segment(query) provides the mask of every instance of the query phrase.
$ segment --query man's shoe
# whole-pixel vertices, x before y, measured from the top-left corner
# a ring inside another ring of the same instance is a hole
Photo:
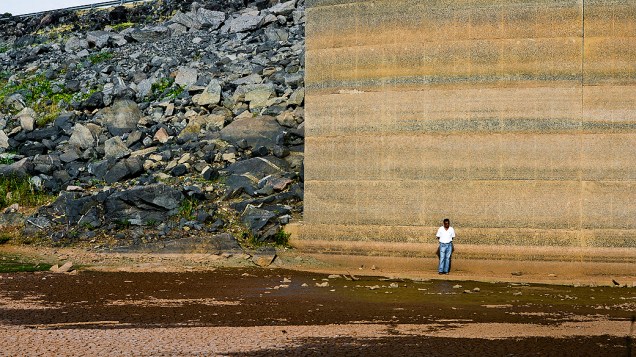
[[[442,275],[446,273],[440,272],[437,274]]]

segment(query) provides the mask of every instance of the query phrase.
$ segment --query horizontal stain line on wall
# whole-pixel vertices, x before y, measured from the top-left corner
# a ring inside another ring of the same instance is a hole
[[[366,123],[361,120],[354,127],[352,122],[341,125],[336,123],[331,126],[325,125],[321,127],[310,127],[306,129],[309,137],[343,137],[359,135],[376,135],[380,132],[434,134],[483,134],[487,133],[492,134],[583,134],[616,133],[636,132],[636,122],[594,121],[581,121],[575,118],[569,119],[487,119],[481,118],[461,120],[428,120],[423,118],[419,120],[403,120],[393,123]]]
[[[518,179],[503,178],[499,179],[486,179],[482,180],[466,179],[447,180],[443,183],[448,184],[453,182],[462,183],[473,182],[486,183],[490,182],[495,183],[501,183],[503,180],[505,183],[526,182],[548,183],[553,182],[563,183],[584,184],[593,184],[597,185],[608,184],[632,184],[636,183],[636,178],[632,179],[618,180],[586,180],[566,179],[562,180],[556,179]],[[440,182],[439,179],[399,180],[364,180],[360,179],[352,180],[335,180],[331,181],[325,180],[319,180],[307,179],[305,182],[324,184],[345,183],[349,184],[358,183],[369,183],[373,184],[384,183],[411,183],[424,182],[428,183],[433,182]]]
[[[348,88],[353,89],[359,89],[379,87],[389,87],[393,86],[398,87],[404,85],[420,85],[424,86],[445,85],[470,84],[492,84],[529,81],[530,82],[544,82],[552,85],[556,82],[562,81],[563,82],[579,83],[582,79],[582,73],[576,73],[546,74],[544,73],[532,74],[505,75],[472,75],[450,76],[433,76],[425,75],[419,76],[358,78],[360,79],[322,80],[319,78],[311,79],[307,82],[306,87],[308,91]],[[636,85],[636,72],[629,72],[625,71],[623,76],[619,77],[620,81],[628,81],[632,84]],[[595,83],[602,83],[602,78],[598,78]],[[607,77],[612,78],[612,74],[608,74]]]
[[[519,7],[524,7],[535,6],[543,4],[552,7],[576,7],[580,6],[580,0],[501,0],[495,1],[491,0],[487,1],[463,0],[437,0],[433,1],[412,0],[403,2],[433,8],[449,8],[453,10],[463,9],[482,8]],[[305,7],[309,9],[315,8],[334,7],[345,5],[367,4],[369,3],[380,4],[384,3],[388,4],[392,4],[393,0],[377,0],[373,1],[367,0],[305,0]],[[626,0],[607,0],[604,2],[613,2],[624,3]],[[589,0],[583,2],[590,2]]]

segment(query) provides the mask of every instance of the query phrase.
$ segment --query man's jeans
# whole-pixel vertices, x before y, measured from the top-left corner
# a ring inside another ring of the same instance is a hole
[[[449,273],[451,255],[452,253],[452,243],[440,243],[440,259],[438,271],[441,273]]]

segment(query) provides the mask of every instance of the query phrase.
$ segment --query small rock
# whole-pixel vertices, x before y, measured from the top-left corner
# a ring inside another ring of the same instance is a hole
[[[8,149],[10,146],[8,137],[4,131],[5,130],[0,130],[0,148],[3,149]]]
[[[512,272],[511,275],[516,276],[521,276],[522,274],[522,272],[516,271],[514,272]]]
[[[514,296],[518,296],[522,295],[522,292],[514,292],[513,294]]]
[[[165,128],[162,127],[156,132],[153,138],[153,140],[157,141],[162,144],[167,142],[170,138],[169,134],[168,133]]]
[[[81,192],[85,190],[82,187],[73,185],[69,185],[68,187],[67,185],[66,191],[71,192]]]
[[[18,212],[19,208],[19,204],[15,203],[5,209],[4,212],[5,214]]]
[[[126,156],[130,154],[130,151],[127,146],[120,137],[116,136],[106,140],[104,147],[105,153],[105,157],[108,159],[112,159],[117,160]]]
[[[454,284],[453,289],[457,289],[462,288],[462,286],[458,284],[456,285],[455,286]]]
[[[340,275],[332,274],[333,275],[329,275],[328,278],[329,279],[334,279],[341,278],[341,276]]]
[[[225,161],[231,162],[235,162],[236,156],[236,154],[234,153],[225,153],[223,154],[222,155],[222,159]]]
[[[201,172],[203,178],[210,181],[218,179],[220,176],[219,171],[215,169],[208,166]]]
[[[252,258],[252,262],[257,265],[261,267],[266,267],[272,264],[277,256],[274,248],[269,247],[265,247],[256,252]]]
[[[329,286],[329,282],[324,282],[322,283],[316,283],[314,284],[318,287],[327,287]]]
[[[73,263],[69,261],[70,262],[67,262],[57,269],[55,272],[60,273],[66,273],[71,271],[73,267]]]
[[[108,129],[109,132],[113,135],[119,135],[133,131],[137,126],[141,119],[142,115],[136,102],[129,100],[116,100],[111,107],[105,108],[100,111],[97,116]]]
[[[22,129],[27,132],[33,131],[35,126],[35,120],[34,116],[26,114],[24,115],[18,115],[18,116]],[[29,109],[30,108],[26,108],[22,111]]]
[[[187,88],[193,85],[197,82],[198,74],[197,69],[188,67],[182,67],[178,70],[175,82],[176,84],[182,87]]]
[[[212,80],[201,94],[195,95],[193,98],[193,102],[201,106],[216,104],[220,101],[222,89],[220,83],[216,80]]]
[[[476,287],[472,290],[475,292],[480,292],[480,288]]]
[[[185,175],[188,171],[188,167],[184,164],[177,164],[170,172],[170,174],[175,177],[177,177]]]
[[[69,144],[76,146],[83,149],[90,148],[94,146],[95,142],[93,135],[89,128],[79,123],[76,123],[73,129],[73,132],[69,140]]]

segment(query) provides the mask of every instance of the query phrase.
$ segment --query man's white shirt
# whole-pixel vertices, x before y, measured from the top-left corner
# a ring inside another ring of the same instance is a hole
[[[447,231],[442,225],[438,230],[436,235],[439,239],[440,243],[448,243],[452,242],[453,238],[455,237],[455,233],[453,227],[449,227]]]

